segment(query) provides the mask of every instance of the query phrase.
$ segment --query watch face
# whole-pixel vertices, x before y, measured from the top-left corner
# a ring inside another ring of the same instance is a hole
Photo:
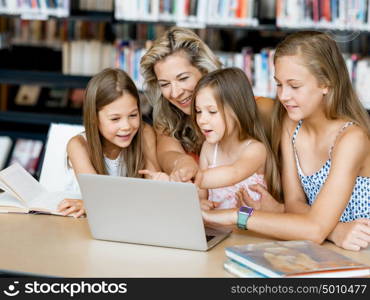
[[[243,207],[240,207],[239,211],[243,213],[248,213],[249,215],[251,208],[246,206],[241,206]]]

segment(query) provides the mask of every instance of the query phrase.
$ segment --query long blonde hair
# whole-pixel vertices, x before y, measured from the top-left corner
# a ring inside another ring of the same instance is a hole
[[[191,64],[199,70],[202,74],[206,74],[221,67],[220,61],[212,52],[206,44],[192,31],[184,28],[172,27],[154,42],[152,46],[141,59],[141,70],[144,80],[144,89],[146,95],[153,107],[154,128],[167,135],[177,138],[187,152],[199,152],[200,144],[195,134],[192,126],[190,117],[177,108],[164,98],[161,92],[154,69],[156,63],[175,53],[181,52],[185,54]]]
[[[324,102],[325,107],[324,109],[325,115],[329,120],[342,119],[352,121],[362,128],[370,138],[370,120],[369,116],[359,100],[355,92],[351,83],[347,67],[343,57],[335,41],[328,35],[322,32],[310,31],[304,31],[291,34],[284,39],[277,47],[274,58],[274,64],[280,57],[287,56],[300,55],[305,66],[317,80],[320,86],[327,86],[329,90]],[[285,112],[283,106],[277,100],[272,123],[274,134],[272,144],[275,151],[279,151],[282,118]]]
[[[85,93],[84,108],[83,116],[89,155],[92,163],[98,174],[108,174],[104,161],[104,156],[102,143],[103,139],[98,127],[99,122],[98,113],[103,107],[111,103],[120,97],[125,94],[129,94],[134,97],[137,101],[140,119],[140,126],[130,145],[122,150],[121,154],[126,165],[127,171],[127,176],[132,177],[143,177],[137,172],[144,167],[144,163],[142,147],[142,128],[140,102],[139,95],[135,85],[127,73],[119,69],[107,68],[94,76],[89,82]]]
[[[215,99],[225,121],[225,107],[229,107],[235,116],[239,131],[239,140],[242,141],[251,138],[260,142],[265,146],[267,153],[267,157],[265,167],[265,177],[269,191],[276,199],[280,199],[281,187],[279,170],[276,164],[275,156],[274,156],[258,111],[251,86],[244,72],[238,68],[226,68],[211,72],[203,77],[198,83],[194,91],[192,105],[192,120],[199,136],[203,136],[196,121],[195,99],[198,92],[203,88],[208,87],[212,89]]]

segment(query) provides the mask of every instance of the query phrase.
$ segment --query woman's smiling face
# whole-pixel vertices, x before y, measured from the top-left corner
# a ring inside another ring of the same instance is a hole
[[[154,65],[154,71],[163,96],[165,98],[176,107],[189,116],[191,112],[191,101],[194,89],[196,85],[202,76],[202,73],[195,67],[191,64],[187,56],[184,52],[178,52],[168,56]]]

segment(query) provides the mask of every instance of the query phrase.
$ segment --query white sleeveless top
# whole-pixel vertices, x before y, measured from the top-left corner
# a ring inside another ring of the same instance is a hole
[[[109,176],[121,176],[126,177],[127,175],[127,170],[123,157],[124,156],[120,154],[116,159],[111,159],[107,158],[104,154],[104,162]],[[73,169],[69,167],[69,178],[68,183],[65,189],[66,192],[69,193],[74,194],[78,194],[81,198],[81,192],[79,187],[78,182]],[[82,135],[86,140],[86,136],[85,133],[82,133],[78,135]],[[68,159],[69,165],[71,165],[69,160]]]

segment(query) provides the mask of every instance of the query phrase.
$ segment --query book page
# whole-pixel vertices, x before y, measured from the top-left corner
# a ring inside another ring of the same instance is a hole
[[[48,191],[38,196],[39,197],[31,201],[29,204],[31,210],[36,210],[46,211],[52,213],[56,213],[57,211],[58,204],[65,198],[63,194],[64,193],[56,192],[48,192]]]
[[[14,193],[28,205],[35,200],[40,197],[48,191],[31,175],[22,167],[17,163],[16,163],[5,169],[0,172],[0,178],[12,191]]]
[[[6,208],[2,208],[5,207],[14,207],[25,208],[25,206],[15,197],[10,193],[6,191],[0,193],[0,212],[6,211],[10,211],[10,209]]]
[[[26,207],[28,207],[27,203],[23,200],[4,182],[2,180],[0,174],[0,196],[2,196],[4,194],[8,194],[9,196],[9,197],[13,198],[13,202],[17,202],[18,203],[17,206]],[[0,201],[1,206],[6,205],[8,204],[3,204],[3,201]]]

